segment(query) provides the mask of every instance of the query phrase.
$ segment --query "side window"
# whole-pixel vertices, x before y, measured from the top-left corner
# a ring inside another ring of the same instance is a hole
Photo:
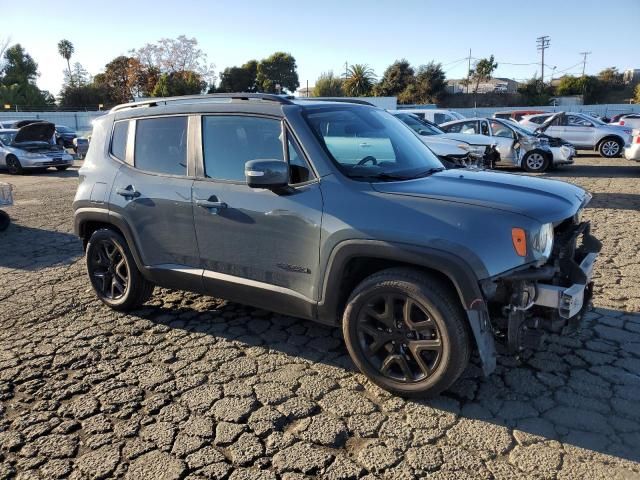
[[[306,182],[312,179],[313,175],[310,167],[296,143],[289,138],[287,144],[288,151],[290,174],[290,179],[289,183],[293,185]]]
[[[506,138],[513,138],[513,132],[507,127],[499,122],[493,121],[489,123],[494,136]]]
[[[581,117],[573,115],[568,115],[567,118],[567,126],[590,127],[592,126],[592,123],[585,119]]]
[[[460,133],[461,129],[462,129],[463,123],[461,122],[462,123],[457,123],[445,126],[440,126],[440,128],[444,131],[448,133]]]
[[[279,120],[238,115],[238,116],[203,116],[202,133],[205,177],[232,181],[245,182],[245,163],[250,160],[263,159],[268,159],[285,161],[283,151],[281,122]]]
[[[187,117],[181,116],[179,117],[168,117],[141,119],[137,121],[136,129],[134,163],[135,167],[142,170],[169,175],[187,175]]]
[[[450,117],[442,113],[435,113],[434,116],[434,123],[439,124],[447,122],[453,119],[450,118]]]
[[[476,121],[468,121],[470,122],[465,122],[461,123],[460,133],[469,134],[478,134],[478,122]]]
[[[482,121],[481,124],[481,134],[484,135],[488,136],[490,135],[488,125],[486,121]]]
[[[126,160],[126,150],[128,135],[129,125],[129,121],[121,121],[114,124],[114,125],[111,143],[110,153],[119,160],[124,161]]]

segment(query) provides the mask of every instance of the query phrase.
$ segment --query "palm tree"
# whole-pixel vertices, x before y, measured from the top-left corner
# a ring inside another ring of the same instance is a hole
[[[345,93],[349,96],[366,96],[370,93],[376,78],[373,70],[367,64],[356,64],[350,66],[347,71],[347,75],[343,86]]]
[[[64,39],[59,41],[58,46],[58,51],[61,56],[67,61],[69,78],[70,82],[73,83],[73,79],[70,64],[70,59],[74,52],[74,48],[72,43],[68,40]]]

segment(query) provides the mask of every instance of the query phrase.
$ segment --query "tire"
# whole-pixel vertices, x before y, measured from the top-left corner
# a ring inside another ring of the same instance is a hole
[[[111,229],[105,228],[96,231],[92,234],[87,245],[86,252],[87,269],[93,289],[100,300],[112,309],[120,311],[127,311],[138,307],[148,300],[153,291],[154,285],[145,279],[138,270],[130,250],[123,236]]]
[[[600,142],[598,146],[598,150],[601,156],[605,158],[614,158],[620,156],[623,150],[624,145],[619,139],[613,138],[605,138]]]
[[[4,211],[0,211],[0,232],[4,231],[9,227],[10,223],[10,219],[9,215],[5,212]]]
[[[548,169],[550,162],[548,156],[540,150],[533,150],[524,155],[522,162],[522,168],[526,171],[532,173],[538,173],[543,172]]]
[[[60,171],[64,171],[68,169],[70,167],[68,166],[59,166],[55,167],[56,169],[56,170]]]
[[[20,175],[24,173],[24,170],[19,161],[18,158],[13,155],[6,156],[6,165],[8,170],[10,174],[16,175]]]
[[[354,363],[372,382],[384,389],[402,396],[434,396],[450,387],[461,375],[468,364],[470,353],[470,336],[466,317],[456,293],[446,286],[436,277],[408,268],[392,268],[369,276],[356,287],[348,300],[343,316],[343,332],[347,348]],[[377,347],[372,354],[371,347]]]

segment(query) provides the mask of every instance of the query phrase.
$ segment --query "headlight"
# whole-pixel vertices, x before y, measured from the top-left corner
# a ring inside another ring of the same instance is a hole
[[[39,153],[29,152],[27,152],[23,154],[22,153],[21,158],[30,159],[39,159],[44,157],[45,156]]]
[[[480,156],[484,156],[484,155],[486,151],[486,147],[482,145],[469,145],[469,152],[474,155]]]
[[[553,246],[554,234],[553,223],[547,223],[542,226],[538,232],[532,233],[531,245],[535,256],[539,259],[548,259],[551,253]]]

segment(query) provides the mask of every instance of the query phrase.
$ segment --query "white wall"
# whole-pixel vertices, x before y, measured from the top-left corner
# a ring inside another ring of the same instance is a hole
[[[35,119],[47,121],[60,125],[64,125],[74,129],[81,134],[92,131],[92,126],[91,121],[108,112],[103,111],[99,112],[92,112],[0,112],[0,121],[24,120],[31,119]]]

